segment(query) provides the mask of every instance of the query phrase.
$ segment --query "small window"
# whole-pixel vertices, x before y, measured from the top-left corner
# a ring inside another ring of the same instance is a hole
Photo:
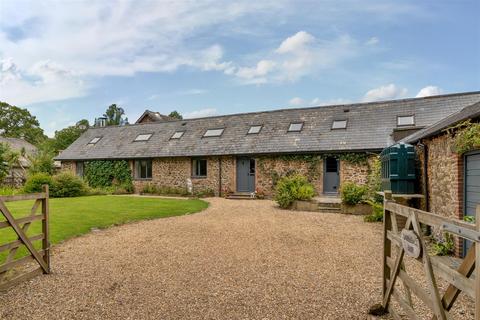
[[[217,137],[222,135],[224,130],[225,129],[222,128],[218,129],[209,129],[204,133],[203,137]]]
[[[291,123],[288,129],[288,132],[299,132],[301,131],[303,127],[303,123]]]
[[[397,119],[397,126],[411,126],[415,125],[414,116],[412,115],[408,115],[410,116],[398,116]]]
[[[149,158],[145,160],[136,160],[135,163],[135,175],[136,179],[151,179],[152,177],[152,162]]]
[[[152,134],[150,133],[148,134],[140,134],[136,137],[134,141],[147,141],[151,138]]]
[[[332,124],[332,129],[346,129],[347,125],[347,120],[334,120]]]
[[[251,126],[248,131],[248,134],[256,134],[260,133],[260,132],[262,128],[262,126],[260,125],[253,125],[255,126]]]
[[[192,176],[195,177],[206,177],[207,175],[207,160],[205,159],[193,159],[192,162]]]
[[[171,139],[179,139],[183,136],[184,132],[185,131],[177,131],[172,135]]]
[[[102,137],[95,137],[87,144],[96,144],[101,138]]]

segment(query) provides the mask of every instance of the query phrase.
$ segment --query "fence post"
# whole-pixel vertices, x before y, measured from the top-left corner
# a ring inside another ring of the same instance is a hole
[[[44,236],[42,243],[42,248],[44,251],[44,260],[47,266],[47,270],[43,273],[50,273],[50,252],[49,229],[49,185],[43,185],[41,190],[45,193],[45,197],[42,201],[42,213],[44,217],[42,221],[42,232]]]
[[[480,320],[480,242],[476,242],[475,245],[475,285],[474,283],[475,289],[475,318],[476,320]],[[475,218],[476,230],[478,232],[480,232],[480,204],[477,204],[476,209],[476,214]]]
[[[387,190],[384,193],[384,205],[383,228],[383,278],[382,297],[385,296],[387,289],[387,281],[390,280],[391,270],[387,263],[387,259],[391,257],[391,240],[388,239],[387,234],[389,230],[392,230],[391,214],[390,211],[385,209],[385,204],[392,199],[392,192]]]

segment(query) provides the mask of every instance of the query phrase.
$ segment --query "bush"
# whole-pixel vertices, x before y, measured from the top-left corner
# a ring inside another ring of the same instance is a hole
[[[189,195],[189,194],[186,188],[171,187],[163,186],[158,186],[154,184],[147,184],[142,188],[142,193],[148,194],[165,195],[174,195],[185,196]],[[213,190],[205,190],[207,191],[196,194],[198,197],[207,196],[213,194]]]
[[[355,205],[364,201],[366,197],[368,192],[368,188],[365,186],[361,186],[351,182],[347,182],[345,183],[344,183],[341,189],[341,195],[342,201],[344,204],[351,205]]]
[[[28,176],[28,177],[22,190],[26,193],[31,193],[42,192],[42,185],[49,185],[49,188],[51,192],[53,192],[55,188],[55,183],[52,177],[52,176],[49,175],[45,173],[36,173]]]
[[[432,248],[433,254],[439,256],[444,256],[452,254],[454,251],[454,247],[455,247],[452,236],[446,233],[445,233],[443,239],[439,240],[434,240]]]
[[[295,174],[297,175],[287,176],[283,177],[278,181],[276,189],[275,199],[281,208],[287,208],[296,200],[308,200],[312,199],[315,194],[314,188],[312,184],[308,182],[307,178],[301,175]]]
[[[15,187],[4,186],[0,186],[0,195],[4,196],[15,195],[21,193],[21,189],[13,188]]]
[[[85,195],[87,192],[87,187],[83,180],[75,175],[68,173],[61,173],[53,177],[54,183],[54,187],[51,193],[53,197],[75,197]]]
[[[364,217],[364,221],[367,222],[379,222],[383,221],[383,204],[372,201],[367,201],[368,204],[372,206],[373,212],[373,213]]]
[[[128,193],[133,191],[132,174],[128,161],[90,161],[85,163],[84,177],[89,186],[96,188],[105,188],[115,186],[115,189],[121,189]]]

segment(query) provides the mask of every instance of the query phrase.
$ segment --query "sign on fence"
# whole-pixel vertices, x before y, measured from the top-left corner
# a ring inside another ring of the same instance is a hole
[[[0,243],[0,253],[4,252],[8,252],[4,261],[0,263],[0,290],[3,290],[37,275],[43,273],[50,273],[50,255],[49,251],[50,247],[49,238],[49,194],[48,185],[44,185],[41,193],[30,194],[9,196],[0,196],[0,212],[3,216],[5,220],[0,222],[0,229],[8,228],[14,231],[18,239],[4,244]],[[15,219],[5,203],[19,200],[35,200],[28,216]],[[26,272],[20,272],[14,276],[10,276],[9,272],[33,261],[38,266],[33,270]],[[41,233],[33,236],[26,236],[31,224],[36,221],[41,221],[42,227]],[[18,251],[21,247],[25,247],[28,251],[28,255],[20,258],[15,257]],[[37,249],[33,244],[36,241],[41,241],[41,249]],[[37,214],[39,208],[41,213]]]

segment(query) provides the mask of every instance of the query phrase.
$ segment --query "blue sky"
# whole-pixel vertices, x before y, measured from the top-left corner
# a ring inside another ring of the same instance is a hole
[[[40,121],[48,135],[85,117],[91,121],[102,114],[108,105],[116,103],[126,109],[131,123],[146,109],[167,113],[176,109],[187,117],[193,117],[281,108],[380,100],[480,90],[480,1],[391,1],[369,0],[290,1],[286,0],[266,1],[36,1],[0,0],[0,100],[29,109]]]

